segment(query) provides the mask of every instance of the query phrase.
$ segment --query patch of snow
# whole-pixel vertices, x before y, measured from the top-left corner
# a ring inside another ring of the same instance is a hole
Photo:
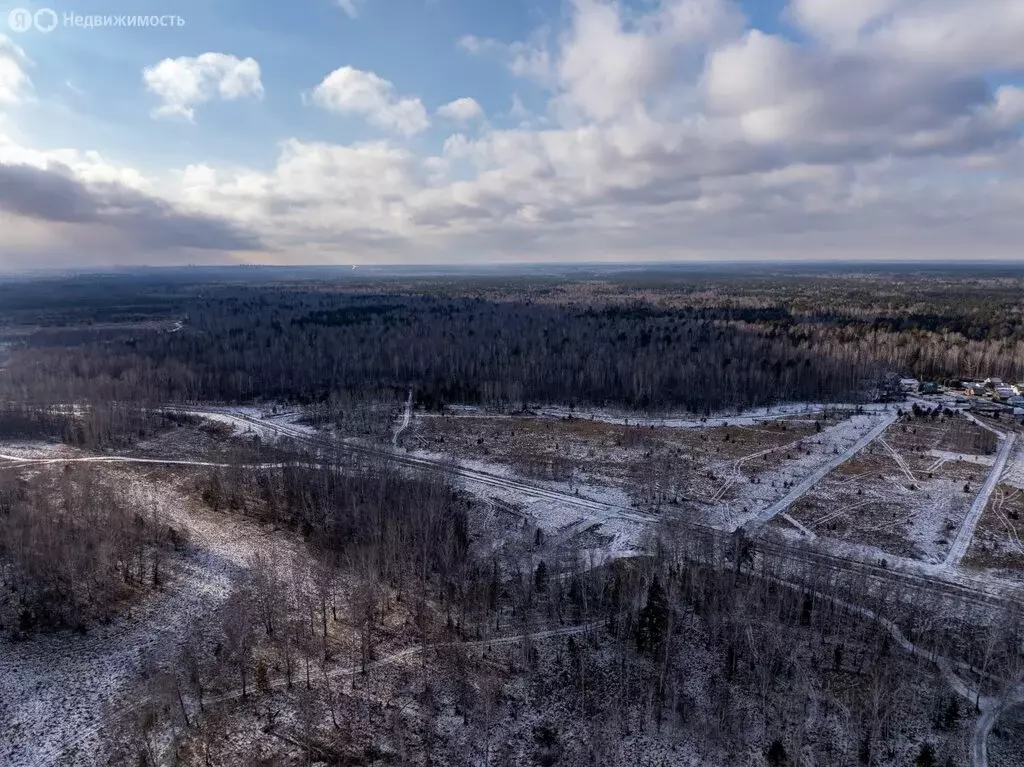
[[[785,461],[774,476],[775,487],[767,483],[742,483],[738,485],[739,498],[729,502],[718,504],[720,513],[727,518],[738,516],[737,507],[754,509],[754,513],[748,513],[745,524],[754,528],[760,527],[779,514],[784,512],[799,498],[805,494],[835,468],[849,460],[876,438],[896,420],[895,412],[887,412],[881,418],[877,415],[858,415],[824,430],[814,438],[820,445],[820,450],[806,454],[799,454]],[[786,492],[786,483],[791,487]]]
[[[0,641],[0,750],[0,763],[14,767],[62,763],[90,763],[90,755],[97,752],[104,713],[138,676],[145,657],[168,657],[176,651],[192,626],[215,610],[227,593],[232,580],[248,567],[249,558],[257,551],[265,551],[272,536],[251,523],[195,510],[189,499],[168,482],[155,483],[136,471],[112,470],[109,475],[141,509],[155,509],[159,517],[188,532],[191,548],[166,591],[133,608],[112,625],[93,628],[84,637],[64,632],[14,644]],[[273,536],[274,547],[287,549],[293,545],[283,536]]]
[[[65,444],[39,441],[29,442],[0,442],[0,460],[19,461],[40,459],[73,458],[85,455],[83,452]]]

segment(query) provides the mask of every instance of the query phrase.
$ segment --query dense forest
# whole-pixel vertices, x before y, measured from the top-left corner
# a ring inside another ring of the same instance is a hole
[[[951,381],[963,376],[1024,377],[1024,329],[1021,281],[1002,277],[986,281],[955,277],[805,276],[801,278],[671,276],[662,281],[650,276],[557,285],[525,278],[499,283],[468,279],[410,285],[403,282],[170,285],[133,281],[102,283],[115,297],[100,304],[82,296],[89,283],[57,284],[50,302],[32,309],[16,300],[7,307],[12,360],[0,382],[14,397],[101,401],[172,401],[280,399],[308,403],[413,388],[419,404],[428,407],[460,402],[521,406],[531,402],[610,403],[645,409],[685,408],[697,412],[798,400],[862,400],[871,397],[887,372]]]

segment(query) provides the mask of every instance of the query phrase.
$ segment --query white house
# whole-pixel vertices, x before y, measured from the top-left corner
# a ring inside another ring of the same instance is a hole
[[[917,393],[920,388],[920,382],[915,378],[901,378],[899,382],[901,391],[908,393]]]

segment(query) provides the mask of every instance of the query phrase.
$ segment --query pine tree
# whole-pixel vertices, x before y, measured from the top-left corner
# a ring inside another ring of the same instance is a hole
[[[535,588],[538,593],[546,593],[548,582],[548,571],[546,563],[542,559],[535,570]]]
[[[934,746],[928,742],[922,745],[918,756],[915,761],[915,767],[937,767],[937,760]]]
[[[766,754],[768,762],[771,767],[785,767],[787,764],[787,754],[781,740],[775,739],[771,744]]]
[[[636,637],[638,651],[648,653],[652,656],[656,655],[663,645],[667,634],[669,614],[669,608],[664,591],[656,575],[648,589],[647,600],[639,615]]]

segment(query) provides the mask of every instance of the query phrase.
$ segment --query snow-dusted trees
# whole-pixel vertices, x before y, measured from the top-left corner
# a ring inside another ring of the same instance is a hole
[[[124,601],[139,592],[161,585],[161,564],[167,551],[185,544],[182,534],[155,517],[151,509],[105,482],[99,481],[91,468],[68,465],[62,469],[48,468],[32,476],[19,478],[11,471],[0,472],[0,577],[4,585],[4,597],[0,599],[0,623],[17,637],[36,630],[68,627],[85,629],[94,621],[114,616]]]

